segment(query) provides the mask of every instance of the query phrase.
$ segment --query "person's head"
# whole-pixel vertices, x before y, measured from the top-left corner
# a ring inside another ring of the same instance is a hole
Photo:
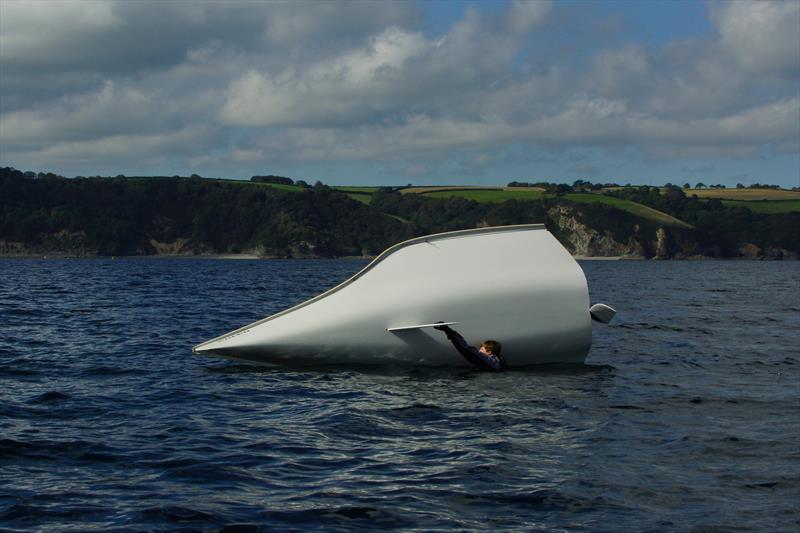
[[[502,345],[499,341],[493,340],[486,340],[481,343],[479,350],[481,352],[488,355],[500,355],[502,350]]]

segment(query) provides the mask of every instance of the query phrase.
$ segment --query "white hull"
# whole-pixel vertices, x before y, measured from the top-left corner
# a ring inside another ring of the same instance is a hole
[[[579,265],[543,225],[524,225],[457,231],[413,239],[389,248],[355,276],[331,290],[294,307],[193,347],[193,352],[271,364],[404,364],[442,366],[469,366],[442,333],[427,326],[438,321],[458,323],[453,327],[475,346],[485,339],[500,340],[509,367],[554,362],[583,363],[591,345],[591,323],[586,279]]]

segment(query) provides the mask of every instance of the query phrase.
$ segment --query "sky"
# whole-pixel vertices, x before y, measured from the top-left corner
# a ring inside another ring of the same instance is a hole
[[[640,184],[690,183],[800,186],[800,1],[589,1],[401,2],[71,1],[0,0],[0,166],[66,175],[188,175],[248,179],[254,175],[274,174],[338,185],[503,185],[510,181],[605,182]]]

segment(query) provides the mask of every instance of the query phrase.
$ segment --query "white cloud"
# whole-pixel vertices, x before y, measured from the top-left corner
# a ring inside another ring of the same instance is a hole
[[[155,111],[158,106],[151,96],[134,88],[117,89],[113,82],[108,81],[100,91],[76,97],[71,97],[41,109],[11,112],[2,116],[0,123],[3,138],[12,140],[16,143],[49,142],[69,139],[94,138],[126,132],[138,132],[162,128],[163,116]]]
[[[0,61],[34,61],[60,42],[68,41],[79,35],[89,32],[108,31],[118,28],[125,22],[113,13],[113,4],[109,2],[83,1],[65,1],[53,3],[40,2],[7,1],[0,4]]]
[[[408,60],[420,55],[431,46],[419,33],[409,33],[396,28],[390,28],[371,39],[366,47],[348,51],[328,61],[314,63],[299,71],[289,67],[274,77],[252,69],[231,83],[220,116],[223,121],[235,125],[260,126],[293,126],[313,124],[324,126],[329,124],[357,122],[376,112],[387,111],[399,103],[394,98],[397,86],[405,86],[407,81],[400,72]]]
[[[509,30],[515,33],[524,34],[533,28],[545,19],[551,8],[551,3],[547,1],[514,0],[511,4],[506,16],[508,20],[508,26]]]
[[[472,8],[442,37],[426,38],[419,32],[390,27],[357,46],[306,64],[295,64],[272,73],[265,70],[251,69],[231,82],[220,116],[221,120],[231,125],[264,126],[323,127],[380,123],[423,111],[448,114],[459,113],[459,100],[482,98],[485,91],[510,68],[524,40],[524,32],[541,22],[550,7],[547,2],[514,2],[500,19],[487,18]],[[462,104],[466,113],[474,112],[474,104]]]
[[[414,4],[346,2],[299,3],[81,2],[17,3],[0,1],[0,156],[6,164],[29,160],[37,169],[57,161],[111,161],[140,166],[179,154],[190,164],[266,165],[278,161],[309,162],[395,160],[402,168],[425,167],[426,162],[468,152],[467,164],[491,165],[497,152],[511,145],[552,150],[593,149],[613,151],[629,150],[672,157],[715,154],[739,157],[771,150],[793,153],[800,151],[800,97],[796,96],[800,71],[800,2],[736,2],[711,4],[710,15],[718,32],[656,46],[639,43],[588,49],[569,56],[536,40],[561,8],[545,2],[512,2],[499,10],[470,8],[441,35],[425,34]],[[570,46],[581,47],[580,35],[571,35]]]
[[[381,34],[373,38],[366,49],[350,51],[334,61],[330,67],[316,65],[311,73],[312,77],[319,79],[338,75],[352,85],[365,85],[380,80],[382,73],[388,73],[392,70],[402,69],[407,61],[424,53],[431,46],[423,38],[421,34],[405,32],[397,28],[390,28]]]
[[[195,2],[168,0],[153,2],[118,0],[75,2],[68,0],[48,1],[0,1],[0,60],[3,69],[0,90],[10,94],[4,99],[27,104],[50,99],[53,95],[84,91],[109,78],[150,76],[183,64],[189,56],[215,45],[225,48],[228,53],[247,56],[251,67],[281,68],[287,64],[320,59],[353,46],[391,26],[403,27],[415,20],[416,10],[410,4],[365,5],[360,2],[255,2],[251,1]]]
[[[640,46],[628,45],[618,50],[601,50],[594,59],[590,78],[586,83],[594,88],[601,94],[612,97],[622,94],[630,94],[642,91],[652,80],[653,67],[645,49]]]
[[[193,151],[189,147],[196,146],[208,147],[211,139],[208,130],[194,128],[145,134],[113,135],[97,139],[54,142],[41,147],[29,150],[17,156],[21,164],[21,168],[54,170],[60,168],[90,168],[83,174],[116,174],[128,169],[124,172],[147,175],[153,174],[152,166],[179,157],[187,160]]]
[[[754,72],[787,71],[800,67],[800,2],[789,0],[784,1],[731,1],[711,4],[711,16],[718,28],[723,46],[748,70]]]

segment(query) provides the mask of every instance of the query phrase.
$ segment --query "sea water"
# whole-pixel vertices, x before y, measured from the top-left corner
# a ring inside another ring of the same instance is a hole
[[[734,530],[797,531],[800,496],[800,262],[712,262],[584,261],[592,301],[613,305],[619,312],[611,326],[594,325],[594,344],[585,366],[550,366],[491,375],[456,369],[355,367],[302,369],[266,369],[191,354],[191,346],[304,300],[344,280],[367,263],[353,260],[58,260],[0,259],[0,527],[8,530],[115,531],[194,529],[231,531],[470,530]]]

